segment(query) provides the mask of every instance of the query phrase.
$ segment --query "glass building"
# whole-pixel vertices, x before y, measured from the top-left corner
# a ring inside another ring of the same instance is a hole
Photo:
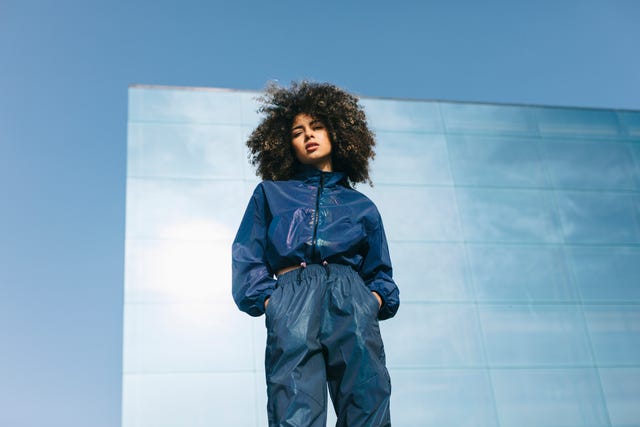
[[[379,141],[373,168],[374,187],[357,188],[374,200],[383,216],[402,303],[397,316],[381,324],[392,381],[392,418],[394,427],[453,427],[640,426],[640,111],[630,111],[365,98],[362,102]],[[132,86],[129,93],[124,332],[123,427],[267,426],[263,354],[266,338],[263,317],[252,318],[236,309],[231,297],[230,246],[257,178],[248,162],[244,141],[257,122],[255,92],[225,90]]]

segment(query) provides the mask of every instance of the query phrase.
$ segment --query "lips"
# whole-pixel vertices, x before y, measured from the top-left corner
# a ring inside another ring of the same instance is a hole
[[[310,153],[315,151],[319,148],[319,144],[314,142],[309,143],[305,144],[305,150]]]

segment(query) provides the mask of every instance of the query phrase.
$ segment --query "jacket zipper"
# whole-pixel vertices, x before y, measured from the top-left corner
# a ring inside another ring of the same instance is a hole
[[[319,219],[320,196],[323,189],[324,183],[324,175],[321,171],[320,176],[320,184],[317,191],[316,200],[316,207],[314,219],[314,227],[312,244],[313,252],[312,254],[314,258],[316,254],[317,236],[317,231]]]

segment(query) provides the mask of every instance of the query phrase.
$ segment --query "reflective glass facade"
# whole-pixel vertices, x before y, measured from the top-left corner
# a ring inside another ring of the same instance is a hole
[[[606,110],[379,99],[362,100],[379,142],[373,169],[374,187],[358,187],[377,203],[384,220],[402,302],[398,316],[381,324],[393,386],[392,417],[394,426],[476,426],[481,427],[640,426],[640,112]],[[265,339],[264,318],[252,318],[237,310],[231,298],[230,245],[257,179],[247,160],[244,140],[257,123],[255,92],[132,86],[129,97],[124,334],[123,427],[267,426],[263,357]]]

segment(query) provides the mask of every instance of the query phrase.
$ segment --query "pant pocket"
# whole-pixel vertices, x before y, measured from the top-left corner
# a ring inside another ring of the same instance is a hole
[[[269,298],[268,304],[265,310],[265,316],[267,320],[267,327],[269,324],[269,319],[277,316],[279,309],[280,304],[279,304],[282,299],[282,295],[284,286],[280,283],[276,283],[276,289],[274,290]]]
[[[360,290],[359,294],[360,294],[362,299],[365,304],[370,307],[372,312],[376,318],[380,309],[380,305],[376,297],[370,289],[363,283],[359,286]]]

